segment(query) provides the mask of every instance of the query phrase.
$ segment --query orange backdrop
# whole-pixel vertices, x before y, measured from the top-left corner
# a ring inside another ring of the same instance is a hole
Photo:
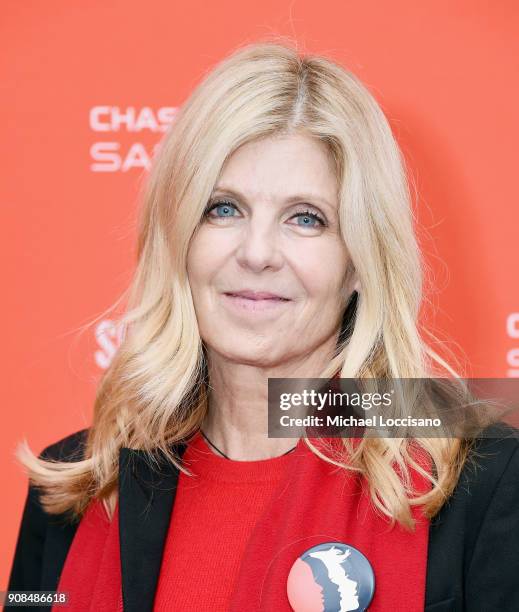
[[[5,589],[28,482],[12,456],[16,442],[25,436],[34,451],[90,423],[96,381],[118,345],[114,330],[103,319],[94,331],[77,338],[76,329],[105,309],[128,283],[134,265],[136,192],[154,148],[174,113],[206,70],[237,46],[274,33],[294,38],[309,51],[328,54],[354,71],[372,91],[389,118],[412,174],[422,230],[419,235],[436,288],[422,317],[466,363],[469,376],[515,377],[519,376],[519,327],[517,165],[519,86],[519,19],[516,1],[489,2],[478,1],[344,0],[243,2],[234,0],[176,2],[155,0],[145,3],[129,0],[27,2],[4,0],[0,11],[2,112],[1,180],[3,279],[4,395],[0,458],[6,495],[1,526],[0,590]]]

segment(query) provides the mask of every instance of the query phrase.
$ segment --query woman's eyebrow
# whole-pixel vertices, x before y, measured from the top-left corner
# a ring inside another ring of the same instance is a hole
[[[289,204],[308,201],[309,203],[313,202],[321,204],[333,211],[336,211],[336,206],[334,206],[326,199],[316,194],[310,193],[303,193],[299,194],[293,195],[284,200],[284,203]],[[236,198],[241,200],[245,203],[248,203],[248,198],[238,190],[224,185],[219,185],[213,189],[212,196],[217,192],[224,192]]]

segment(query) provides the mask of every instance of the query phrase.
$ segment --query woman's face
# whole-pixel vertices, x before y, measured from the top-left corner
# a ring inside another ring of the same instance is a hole
[[[353,288],[344,284],[348,263],[347,251],[339,231],[337,182],[329,152],[324,144],[307,136],[295,135],[257,139],[238,148],[225,163],[213,191],[202,223],[192,238],[188,254],[187,269],[201,336],[210,355],[217,354],[232,362],[268,367],[304,357],[326,344],[334,347],[346,301]]]

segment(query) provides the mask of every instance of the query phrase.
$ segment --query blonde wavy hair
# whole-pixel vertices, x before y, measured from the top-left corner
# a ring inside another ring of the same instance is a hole
[[[17,457],[26,468],[31,482],[42,489],[41,502],[48,514],[68,513],[79,519],[93,498],[101,499],[111,517],[117,504],[118,453],[121,446],[148,451],[153,462],[157,451],[185,472],[172,445],[188,440],[200,428],[207,411],[207,366],[186,271],[188,247],[225,161],[240,145],[263,136],[301,132],[325,142],[333,156],[339,183],[341,232],[361,288],[347,305],[335,355],[325,370],[314,376],[328,378],[339,372],[343,378],[422,378],[446,372],[457,378],[459,374],[422,339],[417,321],[423,297],[424,269],[413,226],[412,204],[402,156],[386,118],[373,96],[355,75],[327,57],[299,53],[296,45],[278,41],[259,42],[241,47],[208,72],[178,112],[158,148],[144,185],[138,230],[137,263],[131,284],[107,313],[125,302],[125,308],[118,320],[125,330],[119,349],[98,383],[92,424],[88,431],[84,456],[79,462],[47,460],[32,453],[25,441],[17,448]],[[331,457],[305,438],[306,444],[324,460],[360,473],[366,478],[374,508],[408,529],[413,529],[412,505],[422,505],[425,516],[434,517],[454,489],[470,448],[470,441],[458,438],[402,438],[362,438],[357,446],[345,437],[343,458]],[[421,473],[432,483],[430,489],[417,495],[409,478],[409,466]],[[414,446],[430,460],[433,470],[424,470],[409,450]]]

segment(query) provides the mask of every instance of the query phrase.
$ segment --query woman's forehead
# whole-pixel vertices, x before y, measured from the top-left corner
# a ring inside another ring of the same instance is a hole
[[[316,139],[305,136],[298,135],[258,139],[241,146],[226,160],[212,193],[223,192],[245,201],[267,201],[289,203],[293,201],[304,199],[320,200],[322,204],[333,208],[337,208],[337,179],[332,158],[326,145]]]

